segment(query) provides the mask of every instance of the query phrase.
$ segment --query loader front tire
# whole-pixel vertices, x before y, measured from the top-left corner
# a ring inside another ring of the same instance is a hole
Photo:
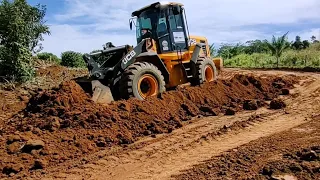
[[[204,83],[205,82],[211,82],[216,80],[217,78],[217,70],[215,65],[213,61],[209,58],[201,58],[197,61],[196,66],[196,72],[195,83],[199,85]]]
[[[166,90],[164,78],[161,72],[157,67],[150,63],[144,62],[136,62],[129,66],[124,73],[120,81],[120,93],[122,98],[124,99],[128,99],[132,97],[134,97],[140,100],[143,100],[147,98],[147,97],[159,95],[157,94],[162,93]]]

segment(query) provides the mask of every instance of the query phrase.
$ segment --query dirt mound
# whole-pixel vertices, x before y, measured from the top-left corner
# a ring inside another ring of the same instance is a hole
[[[5,120],[9,118],[13,115],[26,108],[28,102],[30,98],[34,95],[38,94],[40,91],[53,88],[59,86],[60,83],[86,74],[88,70],[82,69],[69,69],[62,66],[55,65],[53,66],[39,68],[36,73],[37,77],[33,81],[21,84],[17,83],[17,84],[0,84],[0,123]]]
[[[292,88],[293,77],[283,78],[273,77],[261,78],[250,75],[236,75],[230,80],[221,80],[196,87],[190,87],[164,93],[157,97],[153,97],[143,101],[133,99],[115,102],[107,106],[98,105],[92,102],[87,94],[73,81],[64,82],[57,88],[48,91],[44,91],[31,98],[26,109],[6,123],[1,126],[3,137],[0,141],[0,154],[4,156],[0,161],[0,168],[5,172],[11,172],[13,163],[20,168],[14,168],[14,173],[27,175],[19,172],[32,173],[35,167],[39,167],[39,161],[44,162],[45,167],[52,166],[93,153],[103,148],[131,143],[143,136],[164,133],[169,133],[183,125],[183,121],[187,121],[198,115],[234,114],[236,111],[243,110],[243,101],[255,99],[261,101],[276,98],[281,92],[281,88]],[[28,141],[42,141],[45,145],[41,148],[27,153],[15,148],[18,144],[10,146],[9,135],[14,134],[18,137],[16,142],[23,145]],[[23,168],[19,167],[23,163]]]

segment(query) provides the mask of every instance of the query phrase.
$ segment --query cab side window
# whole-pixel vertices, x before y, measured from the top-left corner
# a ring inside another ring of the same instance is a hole
[[[159,18],[157,29],[158,37],[162,36],[168,33],[166,21],[166,18],[162,17],[164,18]]]
[[[180,15],[170,15],[169,17],[169,21],[171,29],[174,30],[178,30],[183,28],[181,17]]]

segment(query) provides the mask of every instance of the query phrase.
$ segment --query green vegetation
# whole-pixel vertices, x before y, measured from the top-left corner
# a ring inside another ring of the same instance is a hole
[[[277,39],[274,35],[271,42],[265,41],[267,42],[265,42],[268,48],[271,52],[272,55],[276,57],[277,65],[278,68],[279,66],[279,60],[283,53],[286,49],[290,48],[290,44],[287,40],[287,34],[289,33],[286,33],[286,34],[278,38]]]
[[[271,41],[263,40],[257,40],[249,41],[244,44],[238,43],[234,45],[228,44],[223,44],[218,50],[216,56],[221,56],[224,60],[224,67],[260,68],[264,68],[287,67],[292,68],[315,67],[320,68],[320,44],[314,35],[311,37],[311,41],[305,40],[302,41],[300,37],[297,35],[294,42],[289,42],[287,39],[287,33],[282,36],[278,37],[273,37]]]
[[[61,63],[61,59],[60,59],[55,55],[51,53],[46,52],[42,52],[42,53],[37,54],[37,57],[38,59],[50,62],[59,64]]]
[[[83,55],[81,53],[72,51],[65,51],[67,52],[63,52],[61,56],[61,65],[69,67],[78,67],[76,68],[81,67],[79,68],[84,67],[86,66],[86,65],[82,57]]]
[[[11,1],[7,0],[2,0],[0,3],[0,41],[1,51],[0,59],[1,57],[0,68],[0,76],[1,76],[8,80],[26,81],[32,78],[35,74],[34,68],[32,66],[32,54],[41,50],[42,48],[39,42],[43,40],[42,35],[45,34],[50,34],[48,26],[46,26],[43,20],[46,10],[45,6],[36,5],[35,7],[29,6],[26,0],[15,0]]]

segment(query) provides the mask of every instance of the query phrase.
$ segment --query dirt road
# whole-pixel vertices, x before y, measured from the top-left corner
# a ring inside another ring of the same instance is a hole
[[[196,118],[190,122],[190,124],[174,131],[170,134],[159,135],[155,138],[145,138],[125,148],[114,148],[113,150],[101,151],[84,160],[88,163],[67,168],[63,170],[59,167],[50,169],[48,173],[44,179],[148,179],[162,179],[179,178],[183,179],[206,178],[198,172],[202,172],[194,170],[186,171],[194,166],[212,158],[228,152],[236,152],[237,148],[258,140],[264,137],[268,137],[278,133],[316,121],[320,113],[320,75],[316,73],[302,73],[294,72],[293,74],[303,77],[299,84],[290,92],[290,96],[284,96],[282,97],[287,105],[286,109],[276,110],[271,110],[267,108],[262,108],[256,111],[249,111],[241,112],[233,116],[222,116],[214,117]],[[292,73],[283,71],[249,71],[233,69],[224,72],[227,77],[237,73],[253,73],[263,77],[265,73],[279,76]],[[317,128],[309,131],[315,131],[319,130]],[[320,145],[319,140],[314,142]],[[182,173],[186,173],[184,175],[176,176]]]

